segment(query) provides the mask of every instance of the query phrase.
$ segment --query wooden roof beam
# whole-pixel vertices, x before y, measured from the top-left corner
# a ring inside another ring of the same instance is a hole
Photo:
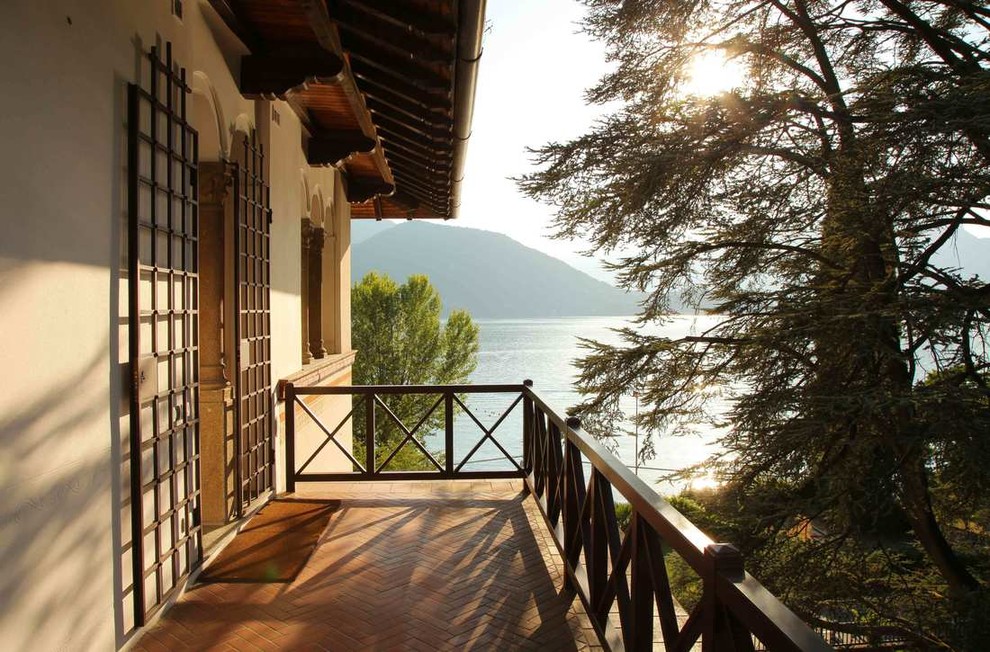
[[[435,100],[428,104],[388,88],[371,83],[364,78],[358,78],[359,85],[368,99],[373,99],[382,104],[400,110],[412,112],[425,113],[437,116],[448,121],[452,121],[452,112],[450,104]]]
[[[372,111],[374,120],[380,129],[387,130],[413,140],[425,140],[450,147],[451,135],[450,130],[411,124],[398,120],[391,116],[377,111]]]
[[[389,196],[395,192],[395,185],[378,180],[372,180],[356,177],[348,177],[346,185],[346,197],[349,203],[362,203],[380,195]]]
[[[437,202],[436,200],[423,198],[414,193],[409,187],[403,189],[402,196],[403,198],[408,197],[418,202],[415,210],[425,208],[435,213],[439,213],[443,208],[444,202]],[[393,194],[392,200],[394,202],[401,201],[401,199],[397,199]]]
[[[339,28],[345,33],[345,46],[349,39],[354,37],[378,47],[391,50],[400,56],[411,57],[413,55],[420,60],[430,63],[445,63],[451,60],[453,53],[438,46],[434,42],[415,33],[374,16],[355,11],[346,4],[341,4],[332,15]]]
[[[249,51],[256,54],[261,52],[263,48],[262,40],[255,30],[241,18],[236,0],[208,0],[211,6],[231,32],[247,47]]]
[[[390,140],[386,140],[383,148],[387,156],[392,152],[399,152],[416,160],[422,161],[426,164],[439,163],[448,166],[452,165],[452,155],[449,151],[440,153],[428,151],[418,147],[410,147],[406,143]]]
[[[302,53],[298,52],[255,54],[242,57],[241,68],[240,91],[245,97],[260,97],[284,99],[290,91],[302,88],[311,83],[332,83],[337,82],[344,70],[344,62],[342,58],[326,50],[315,50]]]
[[[391,23],[398,27],[424,35],[433,35],[449,37],[454,37],[457,33],[456,26],[447,18],[412,8],[405,4],[396,0],[337,0],[333,2],[335,9],[339,9],[345,6]]]
[[[416,134],[401,132],[396,132],[384,126],[379,126],[378,132],[384,144],[400,144],[408,149],[419,152],[425,156],[450,156],[452,152],[452,148],[448,145],[441,143],[436,143]]]
[[[307,151],[307,160],[310,165],[336,165],[342,162],[354,154],[369,154],[375,151],[376,141],[360,132],[352,131],[334,132],[322,131],[316,133],[309,139]]]
[[[370,138],[377,138],[377,129],[371,118],[371,114],[365,103],[363,95],[359,89],[348,59],[344,56],[344,52],[337,26],[330,16],[326,0],[297,0],[302,6],[308,22],[322,47],[344,59],[344,70],[340,76],[338,82],[345,95],[363,134]],[[369,155],[380,176],[382,183],[394,189],[393,179],[380,145],[379,143]]]
[[[448,116],[430,113],[404,107],[398,107],[369,96],[365,102],[371,111],[387,115],[403,122],[421,125],[428,128],[443,129],[450,126],[452,122]]]
[[[417,64],[411,60],[391,55],[386,52],[376,52],[373,47],[370,52],[366,50],[357,48],[348,48],[351,61],[358,61],[367,65],[388,76],[390,85],[393,79],[402,80],[428,92],[451,92],[451,82],[430,68]]]
[[[448,161],[432,160],[424,159],[396,150],[386,150],[386,158],[394,168],[396,163],[401,163],[413,169],[417,169],[422,171],[431,175],[440,175],[448,180],[452,167],[452,161]]]
[[[379,70],[357,59],[352,59],[350,63],[352,71],[364,90],[371,96],[386,97],[390,94],[405,97],[410,101],[432,111],[438,110],[449,113],[452,109],[452,94],[447,87],[430,89],[426,89],[407,80],[391,75],[387,84],[381,82],[378,78]]]
[[[399,187],[404,187],[411,182],[416,186],[431,193],[437,197],[446,196],[450,189],[450,173],[440,173],[435,176],[430,172],[417,165],[395,159],[392,162],[392,177]]]
[[[298,0],[302,8],[310,27],[320,45],[327,50],[343,56],[343,49],[339,35],[328,11],[325,0]]]
[[[422,177],[412,173],[406,173],[403,168],[399,166],[395,166],[393,170],[396,186],[410,192],[417,191],[423,198],[427,198],[441,206],[445,204],[449,195],[449,185],[445,187],[438,187]]]

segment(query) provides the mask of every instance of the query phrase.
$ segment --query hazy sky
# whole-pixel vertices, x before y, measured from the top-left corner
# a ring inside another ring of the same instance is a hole
[[[602,46],[578,31],[583,7],[573,0],[489,0],[487,7],[488,32],[485,37],[460,212],[453,225],[503,232],[519,242],[563,259],[587,272],[596,271],[596,264],[575,254],[585,245],[549,239],[551,208],[523,197],[509,177],[520,175],[531,167],[525,147],[538,147],[548,141],[580,136],[593,121],[598,109],[584,105],[583,92],[607,70]]]
[[[583,91],[596,82],[608,69],[602,45],[579,31],[584,9],[576,0],[487,0],[487,30],[479,75],[472,134],[470,142],[459,218],[449,224],[501,232],[526,245],[544,251],[606,281],[608,277],[595,261],[578,255],[584,244],[549,239],[552,208],[523,197],[509,177],[520,175],[532,167],[525,147],[537,147],[549,141],[567,139],[584,133],[602,109],[585,105]],[[990,237],[990,228],[970,231],[982,237]]]

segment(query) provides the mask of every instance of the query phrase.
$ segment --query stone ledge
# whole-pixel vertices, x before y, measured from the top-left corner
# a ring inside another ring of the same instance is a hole
[[[330,354],[324,358],[314,360],[296,372],[278,381],[277,386],[277,398],[281,401],[285,400],[284,389],[286,384],[291,383],[298,386],[319,386],[325,381],[352,367],[357,351],[351,351],[346,353]]]

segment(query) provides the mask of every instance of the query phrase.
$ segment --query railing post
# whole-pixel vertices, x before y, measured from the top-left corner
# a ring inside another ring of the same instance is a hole
[[[654,590],[660,591],[660,587],[653,588],[650,570],[651,563],[662,563],[662,559],[653,561],[649,558],[651,551],[647,542],[647,535],[643,528],[650,526],[644,524],[638,513],[633,510],[628,532],[626,536],[631,537],[631,585],[628,624],[624,628],[627,648],[633,650],[652,649],[654,636],[653,616]],[[673,646],[674,640],[665,638],[669,646]],[[661,572],[667,572],[663,568]]]
[[[294,385],[290,382],[284,385],[285,407],[286,439],[285,450],[285,465],[286,493],[293,493],[295,490],[295,407],[296,395]]]
[[[375,446],[375,406],[376,394],[370,393],[365,395],[366,420],[365,423],[365,438],[366,458],[365,462],[366,472],[370,478],[374,476],[376,467]]]
[[[581,509],[585,499],[585,490],[583,470],[581,463],[579,451],[576,446],[565,438],[564,443],[563,494],[563,505],[562,512],[564,539],[564,554],[566,562],[571,568],[577,568],[580,558],[580,548],[582,540],[578,535],[578,531],[581,527]],[[566,590],[577,590],[569,574],[565,574],[564,585]],[[596,601],[592,596],[592,605]]]
[[[539,497],[545,496],[547,484],[547,473],[546,460],[547,438],[546,417],[534,404],[532,414],[532,444],[534,487],[535,494]]]
[[[445,424],[445,467],[447,475],[453,478],[454,472],[454,398],[453,393],[448,391],[444,394]]]
[[[533,387],[533,381],[530,379],[524,379],[523,384],[527,390],[524,390],[523,403],[523,469],[527,476],[533,471],[533,462],[532,458],[533,442],[533,402],[528,390]],[[524,483],[524,489],[528,491],[528,484]]]
[[[713,543],[705,547],[706,570],[704,580],[705,615],[702,636],[702,652],[712,652],[725,649],[733,649],[733,634],[730,623],[719,599],[717,588],[719,575],[723,575],[731,579],[739,578],[744,572],[743,556],[735,546],[725,543]]]

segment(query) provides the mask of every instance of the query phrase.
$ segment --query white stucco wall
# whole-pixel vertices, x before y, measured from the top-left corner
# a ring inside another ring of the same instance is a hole
[[[220,123],[225,130],[264,118],[258,126],[269,145],[273,211],[272,262],[273,381],[298,370],[301,363],[299,284],[299,225],[306,184],[333,198],[339,184],[332,169],[308,169],[301,151],[302,133],[299,121],[284,102],[256,103],[240,97],[235,82],[240,49],[204,1],[186,0],[183,21],[171,17],[169,0],[4,0],[0,6],[0,84],[7,96],[0,126],[0,316],[0,624],[0,648],[18,650],[112,650],[124,644],[133,620],[124,588],[130,583],[130,558],[120,550],[129,537],[126,477],[122,474],[121,443],[127,439],[126,399],[120,390],[127,376],[126,285],[120,278],[125,242],[125,84],[137,80],[140,52],[156,42],[172,41],[175,59],[216,99]],[[349,266],[340,282],[349,289]],[[272,123],[270,107],[279,114],[279,124]],[[229,144],[229,132],[217,136]]]

